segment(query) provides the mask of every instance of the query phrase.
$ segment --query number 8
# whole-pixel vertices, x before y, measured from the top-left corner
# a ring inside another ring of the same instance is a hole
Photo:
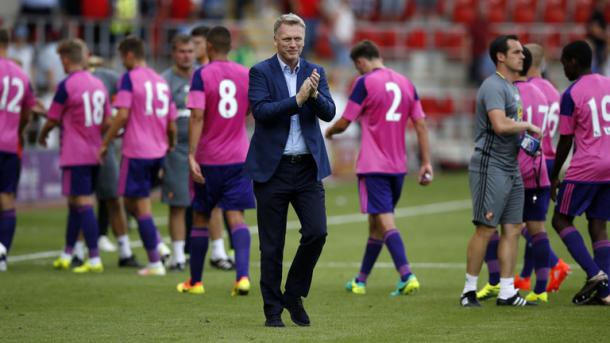
[[[236,87],[235,83],[231,80],[225,79],[220,82],[219,87],[219,94],[221,99],[218,104],[218,111],[223,118],[229,119],[235,116],[238,109],[238,105],[237,101],[235,97],[236,93]]]

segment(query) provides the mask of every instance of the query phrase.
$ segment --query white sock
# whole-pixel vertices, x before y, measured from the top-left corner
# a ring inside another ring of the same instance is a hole
[[[79,259],[84,261],[85,257],[85,245],[83,241],[77,241],[75,244],[73,251],[73,254]]]
[[[468,275],[470,274],[466,273],[466,279],[464,287],[462,294],[464,294],[470,291],[475,291],[476,293],[477,288],[478,276]]]
[[[101,259],[98,255],[98,257],[94,257],[89,259],[89,264],[92,266],[96,266],[100,264],[101,264]]]
[[[172,242],[173,254],[173,258],[175,263],[185,263],[186,259],[185,258],[184,249],[185,243],[184,239],[179,241],[174,241]]]
[[[68,254],[64,252],[62,252],[60,257],[62,258],[60,259],[66,260],[70,260],[72,259],[72,255],[70,254]]]
[[[152,262],[148,264],[148,267],[151,268],[159,268],[163,267],[163,265],[161,261],[159,261],[152,263]]]
[[[224,260],[228,259],[227,253],[226,253],[224,245],[224,239],[222,238],[218,238],[220,239],[212,240],[212,246],[211,259],[215,260],[219,260],[220,259]]]
[[[514,278],[510,277],[511,278],[500,278],[500,291],[498,297],[498,298],[506,300],[506,299],[510,298],[516,294],[516,290],[514,287]]]
[[[119,246],[119,257],[122,258],[127,258],[131,256],[132,256],[132,251],[130,245],[129,236],[127,234],[117,237],[117,241]]]

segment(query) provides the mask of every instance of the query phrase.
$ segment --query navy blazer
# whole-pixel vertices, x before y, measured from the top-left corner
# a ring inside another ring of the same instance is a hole
[[[311,75],[315,67],[320,75],[317,99],[310,98],[299,108],[296,101],[296,96],[289,97],[288,88],[276,54],[270,58],[255,65],[249,70],[249,83],[248,96],[253,116],[255,120],[255,130],[251,140],[246,162],[246,171],[254,181],[262,183],[268,181],[273,175],[278,166],[284,150],[289,133],[290,125],[290,117],[294,114],[298,114],[303,138],[317,165],[317,180],[322,179],[330,174],[330,166],[318,118],[328,122],[332,120],[335,114],[335,105],[330,94],[324,70],[321,66],[309,62],[304,59],[300,59],[300,66],[297,76],[297,92],[307,77]]]

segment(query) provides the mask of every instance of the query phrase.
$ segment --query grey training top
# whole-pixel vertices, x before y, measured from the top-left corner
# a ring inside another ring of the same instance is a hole
[[[173,67],[164,71],[161,75],[167,82],[170,88],[171,93],[177,109],[179,110],[186,110],[186,103],[189,90],[190,86],[190,78],[185,78],[175,73]]]
[[[114,96],[118,91],[118,82],[120,78],[120,74],[112,69],[104,68],[97,68],[91,73],[103,82],[107,90],[110,97]]]
[[[520,138],[520,134],[498,135],[493,131],[491,122],[487,113],[495,108],[506,112],[506,116],[516,121],[520,121],[522,116],[522,106],[518,90],[515,86],[497,73],[495,73],[484,81],[478,92],[476,100],[475,127],[475,148],[470,161],[469,170],[484,173],[493,172],[519,175],[518,157]]]

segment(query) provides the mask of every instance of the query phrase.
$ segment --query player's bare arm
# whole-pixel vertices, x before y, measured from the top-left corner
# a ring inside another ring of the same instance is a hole
[[[426,124],[425,119],[421,118],[414,121],[414,126],[417,136],[420,155],[420,166],[419,175],[418,179],[420,184],[424,186],[430,184],[433,178],[433,169],[431,164],[430,153],[430,148],[428,136],[428,132]]]
[[[41,131],[39,135],[38,143],[42,146],[46,148],[47,146],[47,138],[50,131],[56,127],[59,126],[59,121],[58,121],[51,119],[47,119],[47,120]]]
[[[168,146],[168,150],[172,151],[176,145],[177,143],[177,129],[176,122],[172,120],[173,121],[169,121],[167,128]]]
[[[557,192],[560,182],[559,175],[572,147],[574,136],[572,135],[560,135],[559,141],[557,145],[555,161],[554,167],[551,174],[551,199],[555,202],[557,198]]]
[[[98,156],[100,161],[103,161],[107,152],[108,146],[112,140],[116,137],[120,129],[124,127],[127,122],[129,118],[129,108],[119,108],[116,115],[112,121],[112,122],[104,137]]]
[[[20,114],[20,119],[19,124],[18,133],[19,143],[22,147],[24,143],[23,138],[24,132],[31,118],[32,114],[32,109],[28,108],[23,108]]]
[[[195,158],[195,154],[197,150],[197,146],[199,142],[201,134],[204,124],[204,114],[203,110],[199,109],[191,109],[191,115],[189,119],[189,128],[188,132],[189,146],[189,156],[188,154],[189,167],[193,181],[200,183],[204,183],[205,181],[200,167]]]
[[[510,118],[506,116],[505,111],[498,109],[493,109],[488,112],[488,117],[492,125],[493,130],[495,134],[502,135],[508,135],[520,133],[527,131],[536,135],[542,138],[542,130],[536,126],[528,122],[517,122]]]
[[[350,121],[344,118],[340,118],[340,119],[336,121],[333,125],[326,130],[325,134],[325,138],[330,139],[332,139],[334,135],[339,134],[343,132],[349,127],[350,123]]]

